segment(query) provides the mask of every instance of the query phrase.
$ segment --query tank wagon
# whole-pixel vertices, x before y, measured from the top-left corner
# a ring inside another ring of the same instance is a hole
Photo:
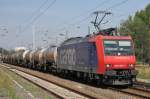
[[[23,64],[27,67],[41,70],[45,70],[45,71],[51,68],[53,68],[54,64],[56,65],[57,49],[57,47],[55,46],[51,46],[47,48],[40,49],[33,51],[28,50],[24,51],[23,55],[22,53]],[[12,55],[13,57],[13,54]]]
[[[41,49],[39,53],[39,57],[37,58],[39,58],[39,62],[38,65],[41,70],[45,71],[52,70],[50,71],[55,70],[56,72],[56,65],[57,51],[57,47],[55,46],[49,46],[51,47]]]
[[[46,60],[48,64],[53,65],[55,65],[57,60],[57,47],[56,46],[52,46],[48,48],[45,53],[46,56],[45,59]]]

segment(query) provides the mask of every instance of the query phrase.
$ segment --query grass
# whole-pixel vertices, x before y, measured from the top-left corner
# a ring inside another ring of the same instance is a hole
[[[140,66],[136,67],[136,70],[138,70],[138,73],[137,78],[146,79],[150,79],[150,67],[148,66]]]
[[[48,93],[42,89],[31,83],[27,81],[23,78],[22,78],[14,73],[10,71],[6,70],[6,72],[8,72],[11,76],[12,78],[13,76],[13,80],[14,79],[19,83],[27,90],[30,92],[32,92],[32,94],[40,99],[52,99],[50,95],[48,94],[50,93]]]
[[[5,75],[7,74],[0,68],[0,97],[6,98],[7,97],[11,97],[13,99],[17,99],[15,91],[13,87],[13,83],[12,80],[7,76],[9,75]]]

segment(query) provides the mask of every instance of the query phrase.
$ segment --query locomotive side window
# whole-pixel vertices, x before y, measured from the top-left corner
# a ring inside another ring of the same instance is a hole
[[[133,49],[132,44],[130,40],[104,40],[104,45],[105,55],[132,55],[133,53]]]

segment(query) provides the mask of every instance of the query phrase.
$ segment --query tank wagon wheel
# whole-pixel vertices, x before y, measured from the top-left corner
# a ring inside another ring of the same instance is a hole
[[[40,71],[44,72],[43,66],[39,64],[39,71]]]
[[[48,65],[45,65],[44,67],[44,71],[47,72],[49,72],[50,69]],[[51,68],[51,70],[52,70],[52,69]]]
[[[47,67],[46,63],[45,65],[42,65],[42,71],[44,72],[48,72],[49,70]]]

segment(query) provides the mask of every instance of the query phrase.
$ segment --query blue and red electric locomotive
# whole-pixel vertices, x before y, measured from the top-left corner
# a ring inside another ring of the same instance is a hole
[[[61,70],[65,70],[70,71],[76,73],[76,75],[81,76],[84,78],[86,77],[90,77],[90,79],[95,79],[106,84],[115,85],[126,85],[132,84],[132,83],[135,79],[137,73],[135,69],[136,60],[135,57],[132,40],[130,36],[122,36],[94,35],[95,36],[91,36],[83,38],[79,37],[66,40],[59,48],[58,46],[57,63],[57,68]]]

